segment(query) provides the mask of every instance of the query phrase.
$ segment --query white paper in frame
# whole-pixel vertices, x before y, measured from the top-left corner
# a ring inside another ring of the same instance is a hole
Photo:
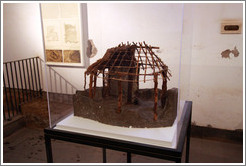
[[[50,65],[61,66],[83,66],[83,54],[81,36],[81,31],[80,4],[78,3],[41,3],[41,11],[42,17],[44,38],[45,48],[45,56],[46,64]]]

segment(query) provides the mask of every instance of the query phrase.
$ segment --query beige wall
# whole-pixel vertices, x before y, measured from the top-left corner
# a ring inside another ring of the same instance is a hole
[[[39,8],[38,4],[26,3],[12,3],[10,4],[3,4],[3,62],[8,61],[15,60],[23,58],[27,58],[37,56],[43,57],[43,47],[40,16]]]
[[[230,129],[243,129],[243,59],[244,55],[243,50],[243,34],[220,34],[220,24],[222,20],[229,19],[236,19],[243,20],[243,8],[242,4],[190,4],[189,7],[193,13],[193,17],[192,51],[190,74],[190,98],[193,102],[193,121],[198,125],[204,126],[211,125],[212,127]],[[221,57],[221,52],[227,49],[232,49],[236,46],[240,54],[238,57],[231,56],[231,59]]]
[[[181,79],[180,83],[181,89],[181,99],[185,98],[193,101],[193,112],[192,121],[198,125],[205,126],[210,125],[217,128],[228,129],[243,129],[243,42],[243,34],[230,35],[220,34],[220,22],[224,19],[242,19],[243,13],[242,4],[184,4],[184,16],[182,48],[182,58]],[[169,67],[172,72],[173,76],[168,84],[168,88],[177,87],[179,79],[179,61],[182,20],[182,4],[104,4],[90,3],[87,5],[88,11],[88,16],[89,38],[93,40],[98,50],[97,54],[94,58],[90,59],[91,63],[95,62],[98,58],[102,57],[107,48],[118,45],[120,42],[133,41],[145,41],[152,45],[160,46],[160,51],[158,54]],[[26,4],[4,4],[3,9],[3,60],[6,61],[24,58],[28,57],[39,56],[44,60],[39,8],[38,3],[32,4]],[[82,89],[84,82],[83,78],[84,69],[60,68],[54,68],[62,75],[79,89]],[[227,49],[233,49],[235,45],[240,52],[239,57],[227,59],[221,57],[220,53]],[[150,84],[146,84],[143,87],[153,86]]]
[[[108,48],[116,46],[122,42],[126,43],[127,41],[132,42],[145,42],[153,46],[159,46],[160,48],[158,55],[169,67],[173,76],[168,83],[168,88],[177,87],[178,85],[179,73],[178,67],[179,63],[182,17],[182,4],[156,4],[122,3],[118,3],[102,4],[92,3],[88,5],[89,38],[93,39],[94,42],[98,48],[98,53],[95,57],[91,59],[91,63],[95,62],[97,59],[102,57]],[[143,88],[154,87],[153,82],[151,81],[144,84],[139,85]],[[159,88],[161,88],[161,84],[159,84]]]

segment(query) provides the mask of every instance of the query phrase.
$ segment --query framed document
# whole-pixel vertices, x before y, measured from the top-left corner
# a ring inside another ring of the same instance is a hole
[[[84,66],[82,55],[82,41],[81,34],[80,3],[41,3],[41,9],[43,28],[44,39],[45,51],[45,58],[46,64],[50,65],[65,66]]]

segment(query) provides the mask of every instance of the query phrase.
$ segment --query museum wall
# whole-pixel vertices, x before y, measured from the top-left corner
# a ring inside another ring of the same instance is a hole
[[[179,65],[180,46],[182,23],[182,4],[150,4],[119,3],[113,4],[115,3],[105,4],[92,3],[88,5],[89,38],[93,39],[95,44],[98,48],[98,52],[96,56],[91,59],[91,63],[95,62],[97,59],[102,57],[108,48],[116,46],[122,42],[126,43],[127,41],[132,42],[141,42],[145,41],[147,44],[160,47],[160,51],[156,53],[169,68],[173,76],[168,83],[168,88],[177,87],[178,85],[179,71],[177,66]],[[144,84],[142,82],[139,87],[146,88],[154,87],[153,81],[150,81]],[[161,88],[161,82],[158,86]]]
[[[40,13],[38,4],[26,3],[12,3],[10,4],[3,4],[3,55],[4,53],[3,60],[4,62],[37,56],[43,57],[43,45],[41,31]]]
[[[193,101],[193,113],[192,120],[194,124],[202,126],[210,126],[218,128],[234,130],[243,128],[243,55],[243,34],[220,34],[220,24],[223,19],[242,19],[242,5],[238,4],[185,4],[182,45],[182,56],[183,62],[182,67],[180,84],[182,92],[182,96]],[[169,67],[173,75],[171,79],[168,83],[168,88],[178,87],[179,79],[179,62],[182,21],[182,4],[104,4],[91,3],[87,4],[88,16],[89,39],[92,39],[98,50],[97,55],[89,60],[91,64],[103,56],[106,50],[110,47],[115,46],[122,42],[141,41],[146,41],[147,44],[160,47],[160,51],[157,53],[161,58]],[[12,4],[4,5],[3,18],[4,16],[3,27],[4,32],[3,39],[3,60],[7,61],[36,56],[40,56],[44,60],[39,7],[38,3],[32,4],[24,3],[26,4]],[[84,74],[85,69],[77,68],[70,68],[54,67],[55,70],[79,89],[83,89],[84,81]],[[222,58],[221,52],[227,49],[233,50],[235,46],[240,53],[238,57]],[[141,87],[153,87],[151,83],[147,83]],[[98,79],[98,85],[102,84]]]
[[[40,12],[38,3],[9,3],[3,5],[3,55],[4,53],[3,60],[4,62],[9,61],[39,56],[44,61],[43,44],[41,24]],[[80,90],[83,86],[83,78],[84,69],[78,68],[71,68],[53,67],[57,73],[61,74],[62,76],[72,84]],[[52,71],[52,76],[49,76],[49,70],[47,70],[48,75],[48,79],[49,89],[51,92],[50,79],[54,74]],[[44,78],[42,81],[42,87],[46,92],[46,82]],[[42,75],[45,76],[45,69],[43,64],[42,67]],[[54,85],[53,85],[51,90],[55,90]],[[63,80],[62,84],[63,88],[65,86]],[[58,82],[56,86],[61,86]],[[71,88],[69,87],[69,93]],[[57,88],[60,89],[60,87]]]
[[[190,12],[193,11],[193,16],[192,53],[190,71],[190,98],[193,102],[193,122],[198,125],[203,126],[208,126],[218,128],[230,129],[231,130],[243,128],[243,55],[244,57],[243,48],[243,33],[239,34],[220,34],[220,24],[222,20],[243,20],[243,4],[189,4]],[[221,54],[224,51],[228,49],[233,50],[235,46],[239,52],[239,57],[234,57],[234,54],[229,54],[230,58],[223,58]]]
[[[43,58],[43,47],[41,25],[39,8],[38,4],[28,3],[12,3],[8,4],[3,4],[3,62],[5,62],[24,59],[27,58],[39,56],[39,57]],[[43,86],[43,80],[42,83],[42,88]],[[44,66],[41,67],[44,69]]]

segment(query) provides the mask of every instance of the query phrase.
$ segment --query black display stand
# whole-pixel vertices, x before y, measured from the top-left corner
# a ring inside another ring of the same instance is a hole
[[[47,162],[52,163],[53,161],[51,143],[51,139],[66,141],[75,143],[88,145],[96,147],[101,147],[103,154],[103,162],[106,163],[106,149],[110,149],[120,151],[127,152],[127,162],[131,163],[131,153],[152,157],[173,161],[181,164],[181,159],[182,157],[185,140],[186,137],[186,151],[185,162],[189,162],[189,157],[190,137],[191,121],[192,105],[192,101],[186,101],[183,109],[183,113],[181,116],[180,124],[178,124],[178,129],[179,137],[176,149],[168,148],[164,147],[145,144],[134,142],[127,141],[92,135],[84,134],[56,129],[52,128],[48,128],[44,129],[45,142],[46,148]]]

